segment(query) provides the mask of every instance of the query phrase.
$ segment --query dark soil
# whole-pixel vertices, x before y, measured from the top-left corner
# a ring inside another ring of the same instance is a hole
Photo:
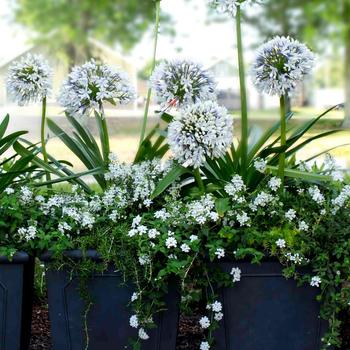
[[[48,311],[46,303],[39,305],[35,305],[33,310],[32,329],[32,336],[29,350],[51,350],[52,348],[51,344],[50,325],[48,317]],[[198,325],[198,315],[192,316],[181,316],[180,319],[179,332],[177,342],[177,350],[191,350],[198,349],[202,338],[202,333],[200,328]],[[343,314],[343,325],[342,332],[343,344],[340,350],[350,350],[350,314]]]

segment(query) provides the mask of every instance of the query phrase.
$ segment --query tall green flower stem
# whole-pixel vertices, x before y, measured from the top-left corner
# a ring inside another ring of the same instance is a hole
[[[205,193],[205,189],[204,185],[200,172],[199,168],[195,168],[193,174],[196,181],[201,195],[204,195]]]
[[[241,108],[241,162],[242,174],[245,174],[247,167],[248,139],[248,121],[247,102],[247,98],[245,78],[245,72],[243,52],[242,38],[241,23],[241,9],[238,5],[236,16],[236,28],[237,44],[238,60],[239,72],[240,86]]]
[[[96,115],[100,122],[100,140],[102,148],[103,155],[103,159],[107,165],[109,161],[110,149],[110,144],[109,135],[108,131],[107,120],[102,103],[100,103],[100,113]]]
[[[151,73],[152,73],[155,67],[156,63],[156,59],[158,40],[159,27],[160,17],[160,1],[162,0],[156,0],[156,18],[155,22],[154,41],[154,45],[152,61],[151,69]],[[147,97],[145,107],[142,126],[140,140],[140,144],[143,142],[145,135],[150,104],[151,98],[152,90],[153,89],[149,88],[147,93]]]
[[[45,130],[46,120],[47,100],[46,96],[45,96],[42,101],[42,107],[41,126],[41,146],[43,157],[44,162],[47,164],[48,164],[48,157],[46,149]],[[49,172],[46,172],[46,180],[49,181],[51,180],[51,177]],[[49,189],[51,186],[52,185],[48,185]]]
[[[281,125],[280,129],[281,133],[280,144],[283,148],[286,144],[286,96],[282,95],[280,98],[280,119]],[[285,171],[285,151],[284,151],[280,153],[279,160],[279,164],[278,175],[280,178],[282,182],[282,184],[281,188],[283,188]]]

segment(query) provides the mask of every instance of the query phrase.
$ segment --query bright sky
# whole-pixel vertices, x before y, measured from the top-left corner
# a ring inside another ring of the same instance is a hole
[[[232,20],[225,23],[206,25],[207,15],[207,0],[192,0],[188,2],[185,0],[162,0],[161,5],[163,11],[171,14],[174,20],[174,25],[178,35],[173,39],[166,35],[160,35],[159,42],[158,57],[162,58],[179,56],[194,59],[205,64],[209,64],[218,59],[235,59],[234,40],[234,24]],[[0,28],[2,48],[0,51],[0,63],[10,59],[24,51],[28,46],[28,38],[25,31],[21,28],[10,24],[8,17],[9,13],[8,4],[8,0],[0,0]],[[136,61],[138,66],[142,68],[152,55],[152,42],[151,35],[146,35],[142,42],[132,51],[132,58]]]

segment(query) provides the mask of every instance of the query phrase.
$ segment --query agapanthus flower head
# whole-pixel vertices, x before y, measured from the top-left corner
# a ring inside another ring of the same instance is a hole
[[[228,146],[232,143],[233,133],[233,118],[229,116],[226,109],[219,106],[216,102],[210,101],[199,103],[185,108],[180,115],[175,117],[174,121],[170,123],[168,133],[168,142],[175,159],[185,166],[192,166],[197,169],[205,162],[206,158],[217,158],[222,156],[225,152]]]
[[[306,45],[301,43],[296,40],[289,37],[280,37],[278,36],[261,46],[257,54],[252,71],[254,84],[260,92],[280,96],[291,93],[304,78],[304,77],[310,73],[314,65],[315,57],[313,53],[308,49]]]
[[[248,6],[254,4],[261,4],[265,2],[265,0],[208,0],[209,4],[210,5],[216,7],[217,9],[220,13],[227,13],[233,16],[236,16],[238,6],[242,9],[243,9]]]
[[[52,71],[47,62],[41,55],[34,55],[29,53],[23,57],[18,61],[15,62],[10,66],[7,81],[7,88],[12,99],[20,105],[24,105],[33,102],[42,101],[44,97],[49,96],[51,89],[51,83]]]
[[[100,111],[105,101],[116,105],[117,103],[124,104],[132,101],[135,97],[135,93],[130,83],[126,74],[107,65],[98,63],[92,59],[81,66],[75,66],[62,86],[59,98],[59,102],[68,112],[75,116],[89,115],[91,111],[95,110]]]
[[[162,107],[175,106],[183,106],[193,104],[202,101],[215,99],[215,92],[216,84],[212,75],[209,71],[205,70],[201,65],[189,60],[173,60],[171,61],[164,61],[156,67],[150,79],[150,84],[155,93],[157,103],[159,103]]]

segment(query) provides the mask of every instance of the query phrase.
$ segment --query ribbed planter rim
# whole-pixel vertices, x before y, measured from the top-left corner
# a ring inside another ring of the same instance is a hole
[[[0,255],[0,264],[9,264],[16,263],[14,264],[22,263],[26,263],[30,261],[31,259],[31,257],[26,253],[22,251],[19,251],[15,253],[12,258],[9,259],[8,257]]]
[[[90,249],[84,252],[82,250],[78,249],[73,249],[75,250],[68,250],[63,252],[63,256],[69,259],[75,260],[78,261],[87,258],[97,262],[101,262],[102,260],[101,256],[96,250],[92,249]],[[41,261],[46,262],[54,261],[55,257],[53,256],[53,252],[49,251],[48,251],[44,253],[39,256]]]

